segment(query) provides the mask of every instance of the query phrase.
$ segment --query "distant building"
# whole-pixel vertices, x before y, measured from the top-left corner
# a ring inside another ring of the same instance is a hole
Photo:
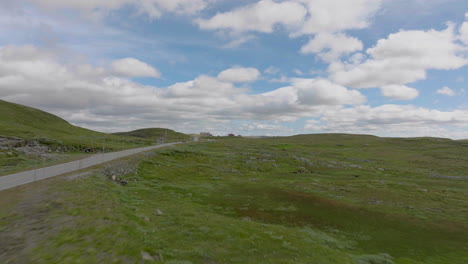
[[[201,132],[200,135],[200,137],[212,137],[213,135],[209,132]]]
[[[231,137],[235,137],[235,135],[234,134],[230,134],[227,136]]]

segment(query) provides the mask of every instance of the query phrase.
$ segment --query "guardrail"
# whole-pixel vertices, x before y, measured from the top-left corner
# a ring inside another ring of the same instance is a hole
[[[180,142],[173,143],[169,143],[152,146],[132,149],[116,152],[96,154],[84,159],[65,163],[48,167],[41,168],[18,173],[8,175],[0,177],[0,191],[21,185],[64,174],[76,171],[121,158],[133,155],[139,153],[163,147],[170,146],[182,143]]]

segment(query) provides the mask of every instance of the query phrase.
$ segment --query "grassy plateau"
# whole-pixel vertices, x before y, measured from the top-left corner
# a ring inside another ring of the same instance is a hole
[[[286,263],[323,264],[327,263],[374,264],[449,264],[468,263],[468,142],[436,138],[383,138],[361,135],[325,134],[262,139],[218,138],[212,143],[186,144],[142,154],[95,169],[86,176],[74,177],[60,177],[6,191],[0,193],[0,263],[207,263]],[[134,167],[134,173],[120,176],[130,183],[124,186],[108,179],[102,171],[119,166]]]

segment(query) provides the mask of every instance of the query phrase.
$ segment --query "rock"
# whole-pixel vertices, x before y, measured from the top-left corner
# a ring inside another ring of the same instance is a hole
[[[114,182],[116,180],[116,176],[114,175],[112,175],[111,178]]]
[[[163,214],[163,212],[161,210],[157,209],[154,214],[158,216],[162,216]]]
[[[232,169],[232,173],[238,173],[238,170],[234,169]]]
[[[144,220],[145,222],[149,222],[151,220],[147,217],[145,217]]]
[[[118,182],[122,185],[127,185],[128,183],[128,181],[123,179]]]
[[[298,174],[307,173],[307,171],[305,167],[300,167],[293,173]]]
[[[143,260],[146,261],[153,261],[155,260],[148,252],[142,251],[141,250],[141,255]]]

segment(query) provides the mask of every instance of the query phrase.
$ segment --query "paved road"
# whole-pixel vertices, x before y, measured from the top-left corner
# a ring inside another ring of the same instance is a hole
[[[96,154],[84,159],[70,162],[48,167],[27,171],[0,177],[0,191],[3,190],[44,179],[79,170],[90,167],[113,160],[139,153],[163,147],[179,144],[180,142],[170,143],[146,147],[132,149],[116,152],[100,154]]]

